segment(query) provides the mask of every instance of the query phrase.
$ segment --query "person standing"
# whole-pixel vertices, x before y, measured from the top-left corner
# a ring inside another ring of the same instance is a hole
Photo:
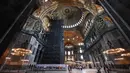
[[[101,73],[100,69],[102,68],[98,68],[97,73]]]
[[[69,73],[71,73],[71,67],[72,66],[68,65],[68,69]]]

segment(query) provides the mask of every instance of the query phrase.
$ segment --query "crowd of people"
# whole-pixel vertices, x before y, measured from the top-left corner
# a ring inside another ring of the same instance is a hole
[[[87,66],[88,65],[78,64],[72,65],[74,64],[70,65],[68,65],[68,69],[70,73],[71,73],[72,69],[78,69],[79,70],[88,69]],[[105,70],[110,70],[106,67],[103,68],[104,67],[97,67],[99,68],[95,68],[97,69],[97,73],[101,73],[102,68],[104,71]],[[88,67],[91,69],[93,68]],[[108,71],[107,73],[109,73]]]
[[[68,70],[71,71],[72,69],[76,69],[81,70],[87,68],[87,66],[85,65],[80,65],[76,64],[74,65],[68,65]]]

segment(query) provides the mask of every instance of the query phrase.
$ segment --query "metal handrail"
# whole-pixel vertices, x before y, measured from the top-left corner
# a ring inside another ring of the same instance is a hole
[[[118,13],[114,10],[108,2],[109,1],[104,0],[104,1],[112,10],[118,17],[125,25],[130,32],[130,27],[128,25]]]
[[[11,30],[20,18],[22,15],[32,2],[34,0],[30,0],[29,2],[21,12],[17,17],[10,27],[9,28],[5,33],[0,40],[0,43],[2,43],[2,42]],[[0,67],[0,71],[1,71],[5,64],[5,61]]]
[[[22,15],[32,2],[34,0],[30,0],[30,1],[25,7],[22,11],[17,17],[13,23],[6,32],[0,40],[0,44],[2,42],[5,37],[6,37],[9,32],[13,27],[18,20]]]
[[[120,31],[123,35],[129,44],[130,44],[130,40],[129,42],[130,38],[129,40],[130,34],[129,37],[128,36],[129,32],[128,34],[127,32],[130,31],[130,27],[128,25],[121,17],[111,6],[106,0],[100,1],[102,0],[98,0],[98,1],[103,7],[108,14],[111,18],[115,24],[119,29]],[[114,15],[113,17],[112,13],[113,12],[114,14],[116,17],[116,18],[114,18]],[[118,18],[119,22],[118,23],[116,19],[117,18]],[[121,21],[122,25],[119,25]],[[105,3],[107,6],[107,7],[104,5]],[[121,29],[124,27],[125,27],[125,29]],[[109,10],[113,11],[112,12],[111,12]],[[108,7],[110,8],[107,8]],[[125,31],[126,30],[126,33]]]

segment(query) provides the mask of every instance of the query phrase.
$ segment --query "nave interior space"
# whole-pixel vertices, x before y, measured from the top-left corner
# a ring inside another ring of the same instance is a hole
[[[48,66],[45,70],[53,70],[52,67],[56,68],[54,70],[67,70],[66,67],[71,67],[73,72],[75,73],[77,69],[84,69],[83,73],[88,73],[87,70],[92,70],[96,73],[100,69],[101,73],[130,73],[130,13],[130,0],[1,0],[0,5],[1,10],[0,11],[1,25],[0,30],[1,28],[0,35],[0,72],[15,69],[29,70],[34,71],[35,69],[40,71],[39,67],[43,67]],[[27,72],[30,73],[32,72]]]

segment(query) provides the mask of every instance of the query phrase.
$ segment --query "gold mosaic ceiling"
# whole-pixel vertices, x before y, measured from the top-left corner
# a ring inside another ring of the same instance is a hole
[[[83,42],[83,39],[80,33],[78,32],[80,31],[69,31],[65,30],[64,33],[64,44],[66,45],[70,44],[74,45],[78,45],[78,44]]]
[[[94,4],[95,7],[91,6],[90,7],[91,0],[84,0],[86,1],[82,0],[49,0],[53,2],[56,1],[60,4],[59,6],[63,6],[61,5],[67,6],[78,6],[80,8],[85,7],[85,9],[87,9],[94,14],[96,14],[98,10],[101,11],[102,11],[102,8],[99,6]],[[78,30],[76,30],[76,31],[72,29],[71,31],[69,30],[70,31],[66,30],[64,32],[64,44],[67,45],[65,44],[70,44],[77,45],[78,43],[82,43],[83,42],[83,38]],[[42,13],[42,8],[41,10],[42,7],[36,10],[37,15],[35,16],[40,16],[44,13]],[[71,23],[68,24],[71,25]],[[44,3],[47,4],[49,3]],[[91,8],[90,10],[88,9]],[[84,6],[85,5],[87,6]]]

